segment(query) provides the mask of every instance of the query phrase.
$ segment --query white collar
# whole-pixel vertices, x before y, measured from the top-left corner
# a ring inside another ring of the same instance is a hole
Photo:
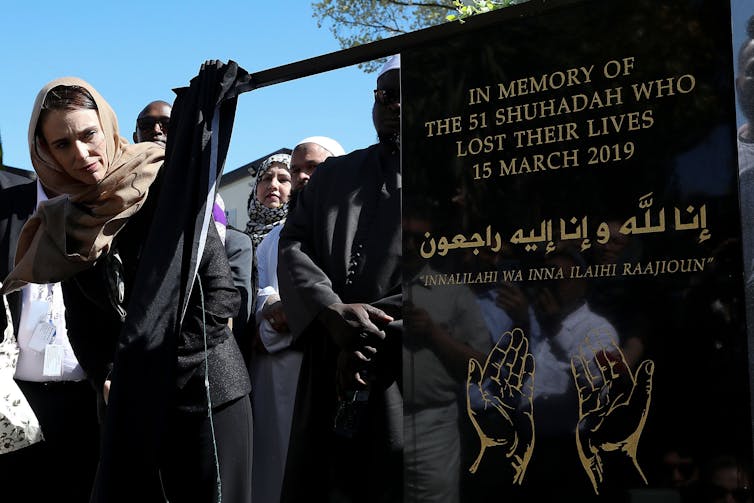
[[[36,193],[36,198],[37,202],[36,205],[36,209],[38,209],[41,202],[47,201],[49,199],[43,188],[39,178],[37,178],[36,183],[37,190]]]

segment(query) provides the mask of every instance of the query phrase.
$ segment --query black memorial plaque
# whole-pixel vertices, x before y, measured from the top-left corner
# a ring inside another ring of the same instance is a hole
[[[742,485],[753,453],[738,188],[730,5],[722,0],[536,1],[494,13],[501,22],[476,28],[473,20],[441,44],[428,45],[402,52],[404,288],[405,309],[404,378],[406,434],[405,481],[410,501],[527,502],[552,501],[715,501],[719,471],[732,465]]]

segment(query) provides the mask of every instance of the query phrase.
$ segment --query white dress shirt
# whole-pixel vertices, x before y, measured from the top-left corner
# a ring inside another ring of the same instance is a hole
[[[85,374],[74,355],[67,334],[65,319],[65,311],[61,287],[59,283],[53,284],[29,284],[22,289],[22,307],[17,338],[20,349],[15,375],[16,379],[35,382],[56,381],[79,381],[85,379]],[[35,328],[40,321],[52,323],[55,328],[55,335],[50,344],[63,346],[64,353],[61,376],[47,376],[43,374],[45,352],[33,350],[29,347]],[[39,203],[48,199],[37,179],[37,208]],[[49,310],[45,313],[39,312],[40,301],[48,304]]]

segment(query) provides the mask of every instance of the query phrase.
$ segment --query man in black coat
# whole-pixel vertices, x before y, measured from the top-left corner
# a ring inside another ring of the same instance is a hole
[[[293,335],[304,352],[296,399],[282,498],[282,502],[315,501],[374,502],[400,501],[403,490],[402,477],[403,411],[399,380],[401,361],[401,287],[400,152],[399,148],[400,98],[398,58],[394,56],[383,68],[377,80],[373,119],[380,143],[321,163],[302,192],[280,235],[278,277],[284,310]],[[372,363],[368,369],[362,364],[367,357]]]
[[[36,184],[30,179],[5,171],[0,171],[0,282],[4,279],[13,267],[14,263],[17,240],[24,223],[33,213],[35,209],[36,193]],[[21,291],[9,295],[9,302],[17,334],[21,305]],[[3,310],[3,320],[5,315]]]

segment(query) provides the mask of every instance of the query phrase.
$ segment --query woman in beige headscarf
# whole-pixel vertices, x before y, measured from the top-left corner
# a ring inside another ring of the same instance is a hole
[[[32,163],[48,196],[69,195],[52,199],[40,205],[38,212],[25,226],[18,244],[16,266],[4,284],[4,291],[16,290],[28,282],[43,283],[59,281],[87,268],[103,253],[107,252],[114,236],[143,204],[164,158],[164,150],[151,143],[131,145],[118,134],[117,118],[107,103],[91,86],[76,78],[63,78],[51,82],[40,91],[34,105],[28,136]],[[67,91],[76,88],[86,89],[92,97],[91,101],[83,94]],[[50,108],[58,101],[60,108]]]
[[[33,165],[50,200],[42,203],[22,231],[16,254],[16,266],[4,282],[3,291],[13,291],[28,283],[62,282],[69,336],[76,356],[102,398],[106,400],[120,332],[128,316],[129,300],[139,293],[131,290],[159,192],[160,172],[165,150],[152,142],[131,145],[119,135],[116,116],[105,100],[88,83],[76,78],[64,78],[48,83],[37,96],[29,128],[29,145]],[[193,291],[175,346],[176,366],[163,372],[175,377],[175,388],[164,399],[169,403],[166,432],[158,441],[157,460],[132,459],[134,464],[153,460],[156,485],[143,493],[148,499],[165,496],[172,502],[214,501],[221,478],[223,495],[227,501],[248,501],[250,497],[250,472],[251,412],[247,397],[251,387],[244,363],[226,320],[236,312],[240,301],[231,280],[224,249],[214,226],[209,226],[205,251],[200,261],[198,274],[203,298]],[[117,370],[112,386],[125,386],[129,383],[117,383]],[[208,393],[211,397],[212,414],[208,415]],[[143,480],[134,480],[134,484],[149,484]],[[205,376],[209,385],[205,395]]]

